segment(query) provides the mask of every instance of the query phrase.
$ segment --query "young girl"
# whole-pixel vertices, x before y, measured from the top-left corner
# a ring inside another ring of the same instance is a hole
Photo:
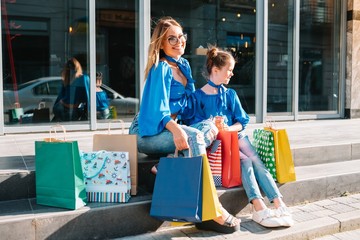
[[[102,90],[101,85],[102,87],[102,80],[103,76],[102,72],[97,72],[96,75],[96,103],[97,119],[108,119],[110,115],[109,104],[109,103],[106,92]]]
[[[242,182],[250,203],[252,203],[255,210],[251,218],[256,222],[266,227],[290,226],[294,224],[291,216],[285,204],[282,200],[282,196],[276,184],[271,175],[262,162],[244,131],[249,121],[249,117],[242,107],[239,99],[235,91],[229,88],[225,88],[224,85],[228,84],[232,76],[235,63],[233,56],[228,52],[219,49],[211,46],[207,53],[206,68],[205,76],[208,80],[208,83],[194,93],[195,112],[190,124],[194,123],[217,116],[221,116],[224,118],[225,130],[234,131],[238,131],[238,138],[242,172]],[[270,201],[274,203],[275,210],[268,209],[262,198],[259,185]]]

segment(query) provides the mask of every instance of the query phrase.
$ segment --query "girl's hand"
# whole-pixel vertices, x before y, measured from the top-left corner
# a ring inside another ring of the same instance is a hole
[[[226,131],[230,131],[230,129],[228,125],[227,124],[223,124],[223,130]]]
[[[228,126],[228,131],[239,131],[243,130],[243,126],[238,122],[237,122],[231,126]]]

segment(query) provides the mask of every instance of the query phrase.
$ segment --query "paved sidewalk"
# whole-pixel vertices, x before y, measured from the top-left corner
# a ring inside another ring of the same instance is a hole
[[[199,231],[193,225],[178,227],[161,227],[156,232],[140,235],[121,238],[115,240],[157,240],[174,239],[178,240],[203,239],[245,239],[278,240],[282,239],[286,240],[293,239],[313,239],[322,237],[321,240],[333,240],[337,239],[348,240],[360,239],[360,232],[355,229],[360,229],[360,193],[341,197],[314,202],[296,206],[290,208],[295,221],[295,225],[289,228],[264,228],[251,220],[251,215],[241,215],[237,216],[242,220],[240,232],[230,234],[221,234],[210,231]],[[342,238],[336,238],[337,235]],[[359,238],[354,238],[355,235]],[[166,222],[164,225],[168,225]]]

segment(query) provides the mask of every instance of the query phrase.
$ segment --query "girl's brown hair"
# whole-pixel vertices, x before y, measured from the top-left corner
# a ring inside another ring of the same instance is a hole
[[[182,30],[182,27],[177,21],[170,17],[161,17],[163,18],[159,19],[153,31],[151,38],[151,40],[148,51],[148,59],[147,64],[145,70],[145,79],[146,79],[150,70],[153,65],[157,66],[159,62],[159,60],[161,56],[161,46],[168,30],[171,26],[176,26],[181,28]]]
[[[208,79],[211,73],[213,67],[216,67],[220,69],[226,65],[230,60],[235,60],[231,53],[225,50],[221,50],[221,49],[215,46],[210,46],[208,47],[206,63],[205,67],[205,71],[203,72],[203,76],[207,79]]]

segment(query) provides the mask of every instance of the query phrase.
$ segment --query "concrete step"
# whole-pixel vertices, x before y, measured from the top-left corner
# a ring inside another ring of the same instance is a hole
[[[198,230],[192,224],[179,227],[173,227],[168,224],[161,227],[155,232],[148,233],[144,234],[113,239],[114,240],[143,240],[180,239],[184,240],[207,239],[223,239],[236,240],[240,239],[261,240],[302,240],[306,239],[327,240],[351,240],[360,239],[360,194],[355,194],[297,205],[289,208],[292,213],[295,224],[289,228],[267,228],[263,227],[251,220],[251,214],[238,216],[241,220],[241,226],[240,231],[232,234],[220,234],[215,232]]]
[[[148,232],[156,231],[163,223],[154,219],[149,216],[152,195],[142,191],[138,196],[132,197],[129,203],[110,204],[106,203],[91,203],[87,206],[73,211],[37,205],[35,198],[0,202],[0,231],[2,239],[106,239],[137,235]],[[290,206],[337,197],[349,193],[360,193],[360,160],[338,162],[296,167],[297,181],[280,185],[279,186],[286,203]],[[245,215],[249,213],[249,207],[245,193],[242,187],[228,189],[218,188],[218,195],[224,207],[234,214]],[[322,225],[328,221],[336,227],[338,223],[332,220],[324,219]],[[296,227],[301,229],[301,224]]]
[[[26,155],[24,156],[4,156],[0,157],[0,201],[12,200],[35,197],[35,155]],[[360,159],[360,143],[348,142],[340,142],[342,143],[331,145],[303,146],[294,145],[296,146],[292,148],[292,153],[295,166],[310,166],[316,164],[333,163],[352,160],[356,159]],[[159,157],[149,157],[144,154],[139,154],[138,161],[138,175],[139,187],[143,189],[143,191],[151,193],[152,192],[154,177],[150,174],[150,169],[152,165],[159,161]],[[92,146],[89,143],[89,136],[84,136],[82,139],[80,135],[79,140],[79,146],[81,146],[81,150],[87,151],[91,151]],[[29,143],[21,145],[22,147],[29,148],[31,147]]]
[[[36,193],[35,192],[35,156],[27,156],[26,159],[29,170],[22,169],[16,167],[24,160],[20,157],[16,157],[3,159],[2,169],[1,166],[1,157],[0,160],[0,170],[0,180],[0,201],[15,200],[19,199],[34,198]],[[150,158],[143,154],[139,154],[138,171],[138,182],[141,192],[150,193],[152,192],[154,180],[155,178],[150,172],[151,167],[157,162],[158,162],[159,158]],[[6,163],[7,167],[4,167]]]

